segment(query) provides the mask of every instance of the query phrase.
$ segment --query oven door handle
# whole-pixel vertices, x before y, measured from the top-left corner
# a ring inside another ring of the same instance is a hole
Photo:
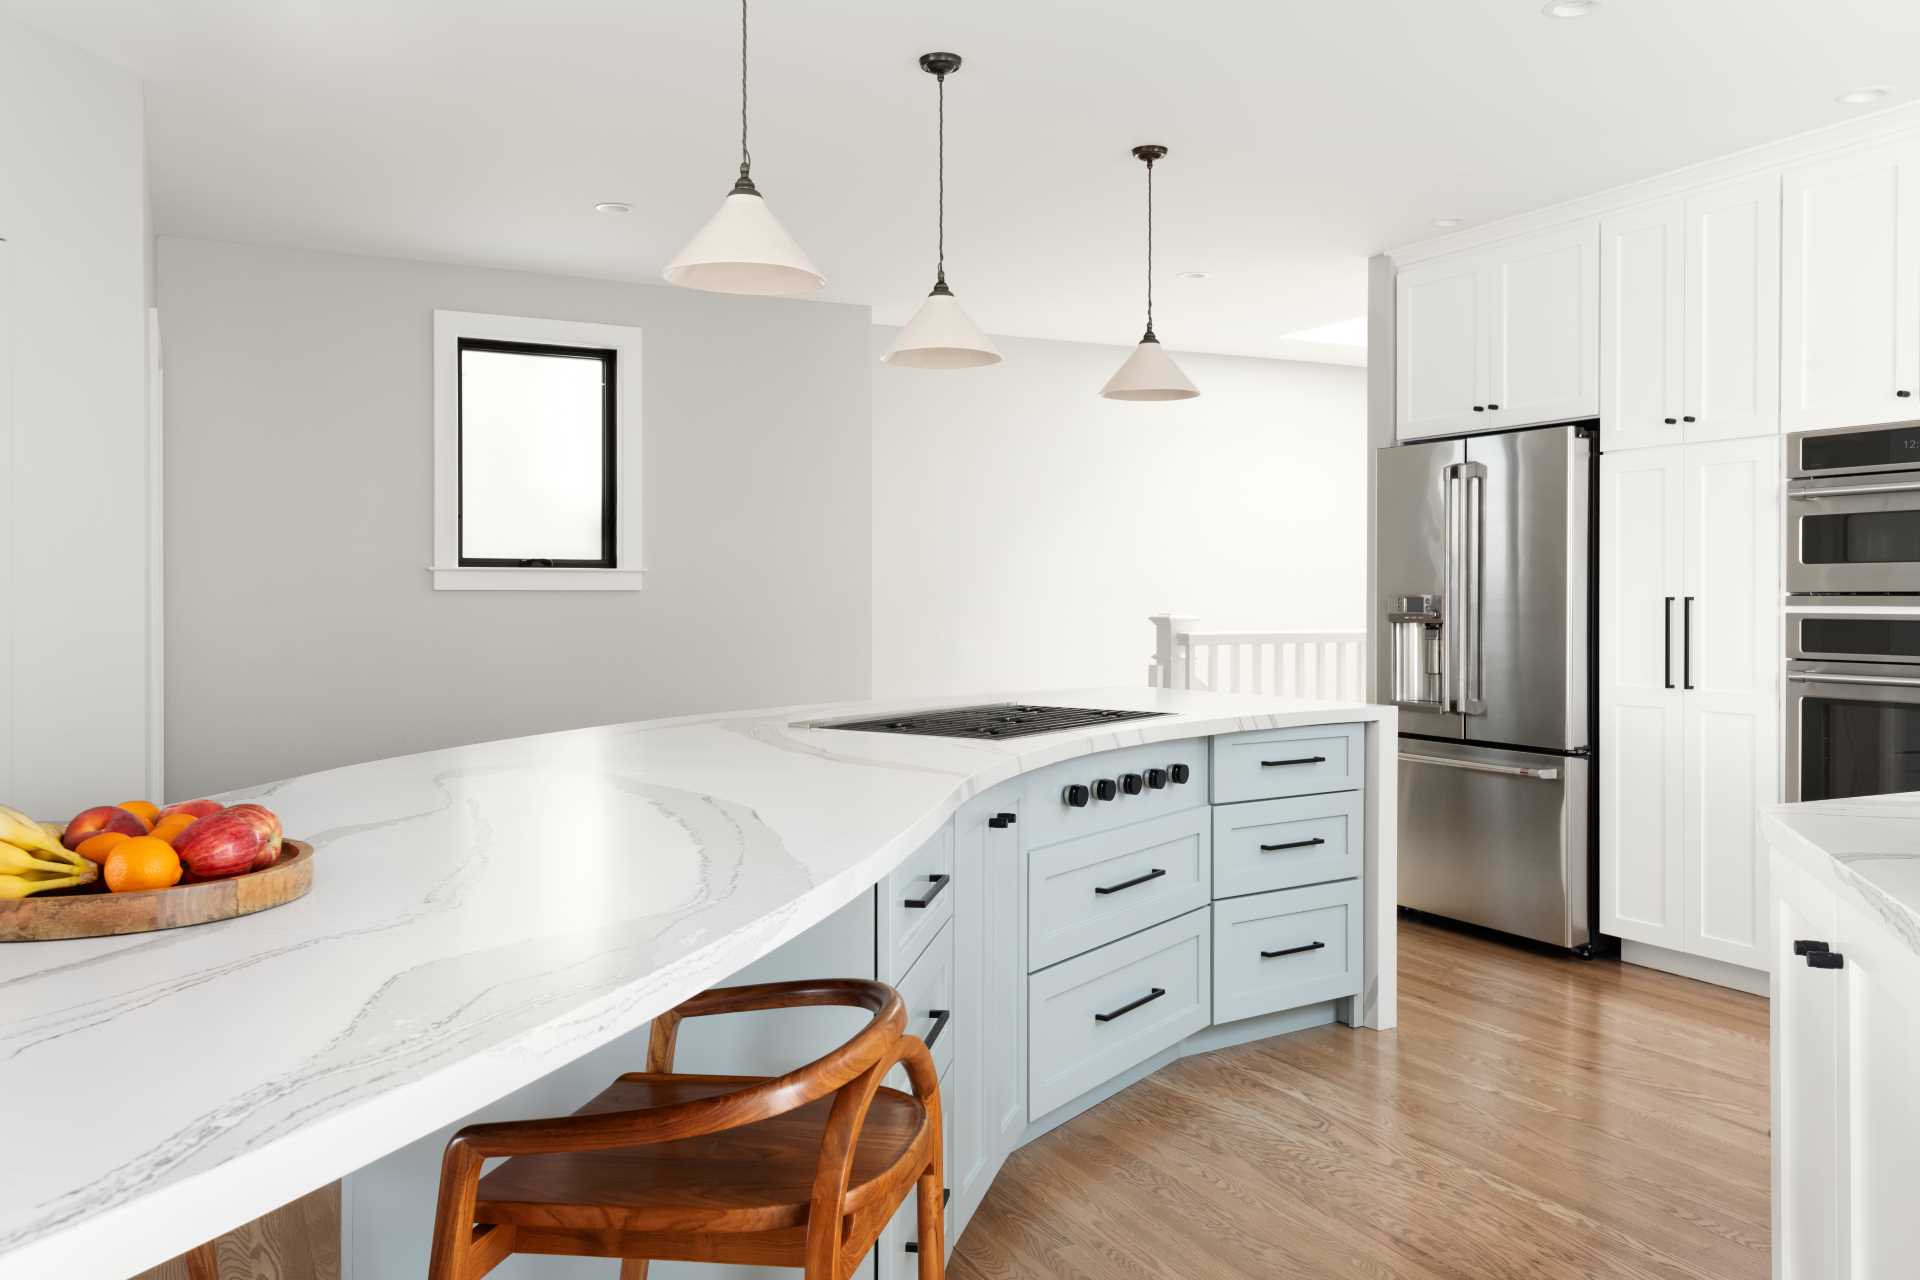
[[[1789,484],[1787,491],[1788,497],[1794,499],[1816,499],[1828,497],[1857,496],[1920,491],[1920,479],[1882,484],[1861,484],[1824,487],[1804,487],[1800,484]]]
[[[1786,680],[1795,683],[1889,686],[1920,688],[1920,678],[1912,677],[1853,675],[1838,673],[1795,673],[1786,674]]]

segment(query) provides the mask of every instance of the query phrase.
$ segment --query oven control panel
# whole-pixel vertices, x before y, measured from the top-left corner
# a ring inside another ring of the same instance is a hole
[[[1120,749],[1067,761],[1027,776],[1023,797],[1022,822],[1029,845],[1117,827],[1208,802],[1207,740],[1202,738]]]

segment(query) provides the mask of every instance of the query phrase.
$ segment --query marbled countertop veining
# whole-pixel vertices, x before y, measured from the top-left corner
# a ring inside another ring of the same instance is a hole
[[[1174,711],[1173,715],[995,743],[814,730],[795,722],[898,710],[899,704],[840,704],[630,723],[461,747],[330,770],[221,797],[263,801],[317,851],[314,891],[279,909],[214,925],[106,939],[0,946],[0,1277],[117,1280],[234,1227],[441,1127],[623,1034],[821,920],[885,875],[975,793],[1042,765],[1103,750],[1229,731],[1390,717],[1381,707],[1143,689],[1011,694],[1021,701]]]
[[[1770,844],[1821,880],[1851,894],[1916,953],[1920,955],[1920,791],[1776,806],[1762,813],[1762,828]]]

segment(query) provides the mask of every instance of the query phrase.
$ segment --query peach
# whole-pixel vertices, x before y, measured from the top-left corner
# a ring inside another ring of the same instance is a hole
[[[131,836],[140,836],[148,833],[150,826],[140,815],[114,805],[105,805],[88,809],[75,816],[67,825],[62,837],[62,843],[69,849],[77,849],[79,844],[91,836],[104,832],[121,832]]]
[[[220,803],[209,799],[197,799],[171,804],[159,810],[157,821],[178,813],[188,814],[197,819],[211,816],[222,811],[223,807]]]
[[[194,822],[179,836],[174,848],[187,871],[197,880],[215,879],[242,874],[252,869],[266,842],[264,832],[246,815],[223,812]]]
[[[260,832],[263,838],[263,844],[252,869],[259,870],[271,865],[276,861],[281,851],[283,834],[279,819],[272,811],[258,804],[244,803],[227,808],[224,813],[242,816]]]

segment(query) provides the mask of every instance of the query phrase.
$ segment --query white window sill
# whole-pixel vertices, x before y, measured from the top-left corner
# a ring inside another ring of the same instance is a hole
[[[642,589],[645,569],[559,567],[429,566],[434,590],[614,591],[637,591]]]

